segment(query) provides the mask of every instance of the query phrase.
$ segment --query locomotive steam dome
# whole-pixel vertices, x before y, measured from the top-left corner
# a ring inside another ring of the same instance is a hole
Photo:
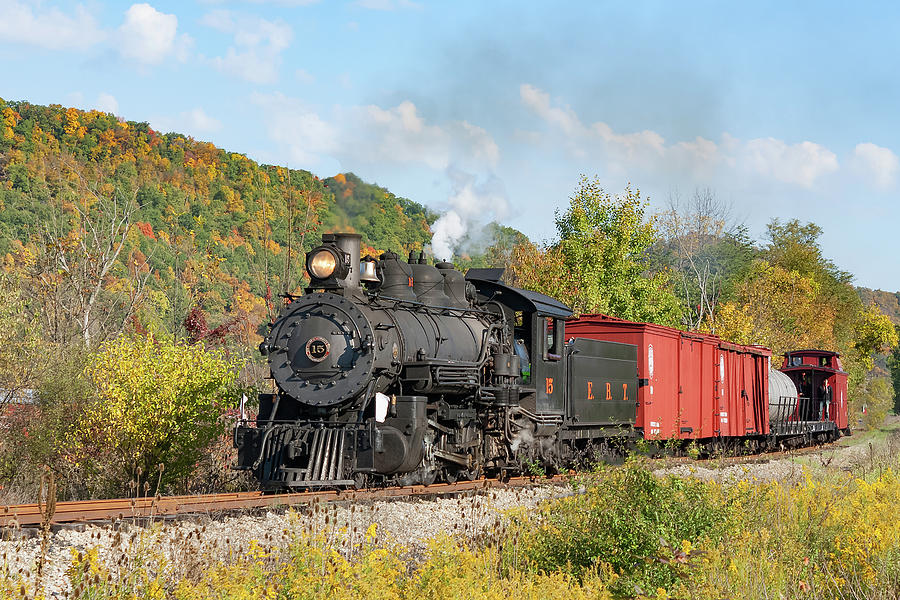
[[[374,367],[373,329],[367,318],[350,299],[327,292],[318,292],[295,299],[286,309],[274,326],[268,339],[268,360],[273,377],[281,390],[302,403],[313,406],[326,407],[347,402],[361,393],[369,381]]]

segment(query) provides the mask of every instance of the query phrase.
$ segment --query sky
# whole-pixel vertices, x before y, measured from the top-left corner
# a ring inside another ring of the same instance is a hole
[[[650,199],[651,212],[665,209],[671,197],[689,198],[698,190],[709,189],[763,242],[770,219],[811,221],[822,227],[821,246],[838,268],[854,274],[856,285],[900,291],[900,195],[900,5],[895,3],[793,2],[515,2],[387,0],[272,0],[119,2],[96,0],[73,2],[0,0],[0,98],[104,110],[162,131],[178,131],[267,163],[307,169],[323,177],[349,171],[442,213],[435,247],[450,248],[463,232],[491,219],[516,228],[536,241],[553,239],[555,210],[565,209],[581,175],[596,176],[609,192],[622,192],[629,183]]]

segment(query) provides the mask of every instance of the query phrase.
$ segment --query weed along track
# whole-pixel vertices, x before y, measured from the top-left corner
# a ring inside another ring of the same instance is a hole
[[[496,479],[482,479],[445,484],[403,486],[357,490],[325,490],[283,494],[265,494],[261,492],[252,492],[182,496],[165,496],[62,502],[57,503],[49,524],[108,521],[135,518],[173,517],[181,515],[210,514],[247,509],[271,508],[310,504],[315,502],[362,501],[440,497],[495,488],[519,488],[533,485],[560,484],[569,480],[568,476],[559,475],[547,478],[516,477],[504,482]],[[47,511],[37,504],[22,504],[0,507],[0,527],[41,525]]]

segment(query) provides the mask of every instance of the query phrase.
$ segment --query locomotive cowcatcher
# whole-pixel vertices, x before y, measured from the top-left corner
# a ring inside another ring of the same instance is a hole
[[[609,319],[601,329],[590,318],[570,322],[573,330],[585,333],[567,340],[566,327],[573,311],[552,297],[502,284],[503,269],[470,269],[465,275],[446,262],[428,265],[422,253],[411,253],[406,261],[388,251],[376,259],[359,260],[361,235],[324,234],[321,245],[306,254],[306,268],[311,281],[303,296],[289,298],[259,349],[267,359],[276,391],[259,395],[259,412],[255,423],[240,421],[234,432],[238,468],[250,470],[264,489],[358,486],[383,483],[412,484],[572,466],[622,448],[637,439],[692,439],[712,443],[745,438],[760,446],[792,440],[810,441],[813,432],[835,437],[847,425],[844,401],[819,412],[803,409],[791,377],[800,378],[801,363],[788,365],[797,371],[767,373],[770,353],[758,347],[726,345],[737,354],[753,355],[753,367],[724,388],[725,363],[720,363],[720,339],[706,336],[711,352],[698,352],[684,362],[683,377],[695,370],[698,383],[690,395],[661,393],[679,387],[663,369],[654,374],[654,354],[641,339],[613,335],[636,324]],[[720,406],[727,394],[752,407],[753,428],[723,428]],[[666,413],[666,402],[697,415],[696,429],[650,416]],[[710,387],[719,396],[706,402],[707,387],[698,381],[722,369],[723,381]],[[780,383],[777,410],[770,414],[769,380],[774,376]],[[837,381],[843,373],[833,352],[827,376]],[[673,339],[688,333],[637,323],[657,329]],[[656,362],[672,360],[658,345]],[[715,420],[714,427],[703,428],[701,422]],[[824,381],[824,370],[810,380]],[[787,355],[804,357],[815,351]]]

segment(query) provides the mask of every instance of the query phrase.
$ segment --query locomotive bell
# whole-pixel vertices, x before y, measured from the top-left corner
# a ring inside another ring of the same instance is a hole
[[[377,283],[380,281],[377,275],[376,268],[376,262],[372,260],[365,260],[360,263],[361,268],[360,271],[360,281],[368,283]]]

